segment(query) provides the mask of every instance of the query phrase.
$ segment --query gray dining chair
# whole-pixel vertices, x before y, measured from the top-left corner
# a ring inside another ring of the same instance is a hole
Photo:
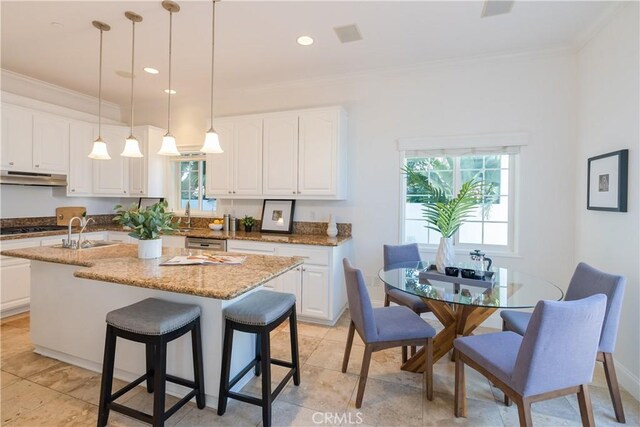
[[[592,380],[596,354],[606,308],[607,296],[599,294],[584,299],[571,301],[540,301],[536,306],[525,334],[521,336],[511,331],[457,338],[454,342],[455,356],[455,417],[466,417],[465,364],[479,372],[499,388],[517,404],[520,426],[532,426],[531,403],[577,393],[581,417],[583,426],[593,426],[594,422],[588,385]]]
[[[617,422],[625,423],[625,418],[620,391],[617,379],[613,358],[625,286],[625,277],[605,273],[581,262],[577,266],[569,285],[564,300],[568,301],[580,299],[596,294],[603,294],[607,296],[607,304],[604,321],[600,338],[597,360],[603,363],[605,375]],[[503,330],[508,330],[523,335],[527,329],[532,313],[509,310],[500,312],[503,320]],[[508,398],[505,398],[505,403],[509,404]]]
[[[393,245],[383,245],[384,268],[386,269],[393,265],[405,263],[413,263],[421,261],[418,244]],[[385,291],[384,307],[388,307],[391,302],[399,305],[406,306],[419,315],[422,313],[431,311],[420,297],[406,293],[385,283],[384,287]],[[407,346],[402,346],[402,362],[407,362]],[[411,355],[416,354],[416,347],[411,345]]]
[[[356,400],[356,408],[361,408],[372,352],[400,346],[415,345],[425,346],[425,355],[424,378],[426,395],[429,400],[433,400],[433,365],[432,361],[433,347],[432,339],[437,331],[416,314],[406,307],[400,306],[373,308],[371,303],[362,272],[352,266],[348,259],[344,257],[343,261],[349,309],[351,318],[341,372],[346,373],[355,332],[357,331],[365,346]]]

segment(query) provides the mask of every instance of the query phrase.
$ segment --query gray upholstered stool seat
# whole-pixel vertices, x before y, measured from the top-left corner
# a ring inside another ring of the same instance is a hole
[[[149,335],[163,335],[178,329],[190,323],[200,316],[200,307],[196,305],[183,304],[152,298],[148,298],[137,303],[109,312],[106,317],[106,322],[110,325],[123,330],[140,334]]]
[[[238,302],[233,304],[226,309],[224,313],[226,318],[235,322],[247,325],[265,326],[277,319],[290,309],[295,303],[295,296],[291,294],[275,292],[264,290],[260,290],[251,294]]]

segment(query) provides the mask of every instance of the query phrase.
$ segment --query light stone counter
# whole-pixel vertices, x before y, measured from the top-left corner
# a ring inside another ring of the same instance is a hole
[[[163,256],[157,259],[145,260],[137,259],[137,245],[129,244],[119,244],[110,246],[78,250],[50,247],[40,247],[2,251],[2,255],[60,264],[66,264],[85,267],[74,272],[75,277],[94,280],[225,300],[232,299],[271,280],[276,277],[302,264],[302,258],[253,255],[247,255],[244,263],[240,265],[220,265],[160,266],[159,264],[177,255],[196,254],[202,251],[190,249],[163,248]]]

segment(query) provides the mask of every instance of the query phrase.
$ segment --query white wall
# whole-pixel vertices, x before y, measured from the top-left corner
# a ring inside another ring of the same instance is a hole
[[[627,283],[617,346],[615,354],[619,379],[627,389],[640,399],[639,377],[640,335],[638,331],[640,320],[638,305],[640,298],[639,267],[640,251],[639,166],[640,142],[639,28],[638,24],[639,8],[637,2],[633,2],[618,13],[578,54],[579,76],[579,134],[577,150],[576,189],[576,244],[575,261],[583,261],[606,271],[626,276]],[[592,156],[629,148],[628,212],[624,213],[591,211],[586,209],[586,195],[587,159]]]
[[[327,220],[330,213],[335,214],[337,222],[353,222],[353,260],[372,284],[382,263],[382,244],[399,242],[400,161],[396,146],[397,138],[511,132],[529,132],[531,141],[521,152],[519,215],[519,257],[505,258],[497,262],[542,275],[565,288],[574,267],[574,227],[575,157],[573,147],[576,136],[577,87],[575,54],[566,52],[464,62],[391,73],[364,74],[331,81],[304,82],[221,94],[216,98],[217,116],[338,104],[345,106],[349,114],[350,174],[348,201],[335,202],[297,202],[295,220]],[[207,124],[208,109],[204,108],[197,114],[190,108],[190,115],[181,115],[177,107],[172,130],[180,143],[200,143]],[[232,208],[221,202],[221,209],[233,209],[237,215],[261,213],[261,201],[235,201]],[[382,294],[376,289],[372,298],[382,300]]]

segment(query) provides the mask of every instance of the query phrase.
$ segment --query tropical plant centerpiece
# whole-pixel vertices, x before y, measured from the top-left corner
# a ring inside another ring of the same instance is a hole
[[[138,257],[144,259],[159,258],[162,254],[162,245],[161,234],[171,234],[178,226],[180,222],[173,222],[174,213],[166,211],[168,206],[167,201],[163,201],[150,206],[139,208],[134,204],[127,208],[117,204],[114,208],[116,215],[113,220],[123,226],[129,227],[132,231],[127,234],[139,240],[138,245]]]
[[[252,216],[245,215],[243,219],[242,220],[243,225],[244,223],[245,232],[250,232],[252,231],[252,227],[255,225],[256,221]]]
[[[406,167],[402,170],[407,176],[407,182],[422,187],[426,200],[422,205],[422,215],[427,224],[425,227],[441,234],[440,242],[437,250],[435,263],[438,272],[445,274],[445,267],[455,265],[455,255],[453,245],[453,237],[466,220],[472,217],[478,207],[483,205],[488,206],[493,202],[493,189],[491,185],[486,186],[483,181],[477,178],[473,178],[463,183],[457,195],[450,195],[443,186],[430,180],[417,170]]]

